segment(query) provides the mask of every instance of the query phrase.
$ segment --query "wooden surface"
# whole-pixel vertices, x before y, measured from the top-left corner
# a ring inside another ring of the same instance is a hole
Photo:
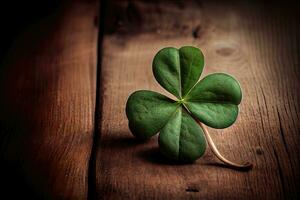
[[[0,170],[1,196],[10,195],[8,199],[201,199],[299,199],[300,158],[299,89],[300,26],[297,7],[291,4],[224,1],[135,1],[126,0],[101,1],[100,20],[97,1],[68,0],[53,15],[28,28],[17,41],[0,68]],[[213,138],[219,149],[228,159],[238,162],[249,161],[254,162],[254,168],[248,172],[235,171],[221,164],[208,149],[205,155],[193,164],[183,165],[168,162],[159,153],[157,136],[145,142],[137,141],[129,131],[125,111],[126,100],[133,91],[140,89],[154,90],[171,96],[160,87],[153,77],[151,65],[153,57],[158,50],[167,46],[179,47],[184,45],[193,45],[203,49],[206,65],[203,76],[215,72],[226,72],[235,76],[241,83],[243,90],[243,99],[238,120],[232,127],[222,130],[209,129]],[[98,39],[98,23],[101,31]],[[97,44],[99,52],[97,57]]]
[[[28,28],[15,43],[6,60],[1,66],[1,149],[1,198],[8,199],[66,199],[86,199],[88,190],[88,166],[93,139],[96,80],[97,40],[98,35],[96,18],[98,13],[97,1],[66,1],[53,15]]]
[[[300,151],[299,130],[299,37],[299,23],[296,17],[296,7],[277,4],[270,4],[226,2],[206,3],[189,1],[185,3],[180,2],[116,1],[105,5],[105,32],[102,45],[101,82],[98,99],[100,106],[98,110],[96,152],[96,185],[95,190],[96,198],[111,199],[294,199],[299,198],[299,157]],[[176,165],[167,162],[159,155],[157,136],[144,143],[136,141],[129,131],[125,111],[125,104],[128,97],[134,90],[147,89],[164,92],[153,77],[151,66],[152,58],[158,50],[166,46],[179,47],[183,45],[193,45],[202,48],[206,61],[204,75],[215,72],[226,72],[235,76],[241,83],[244,94],[237,123],[231,127],[223,130],[209,130],[220,151],[230,159],[237,162],[250,161],[254,163],[254,169],[248,172],[239,172],[225,167],[216,160],[209,149],[205,156],[192,165]]]

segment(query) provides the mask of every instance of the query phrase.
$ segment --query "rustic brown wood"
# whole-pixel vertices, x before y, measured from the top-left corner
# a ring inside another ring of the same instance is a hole
[[[98,10],[97,1],[65,1],[61,8],[51,16],[30,27],[16,42],[4,64],[1,65],[1,170],[1,193],[2,197],[8,194],[7,199],[19,199],[39,197],[38,199],[86,199],[88,186],[88,166],[93,139],[96,80],[97,28],[97,16]]]
[[[99,109],[98,132],[100,141],[96,148],[96,194],[98,198],[109,199],[276,199],[299,199],[299,158],[300,152],[299,129],[299,46],[299,22],[296,17],[296,7],[277,4],[241,3],[233,2],[203,3],[188,1],[183,2],[173,1],[164,2],[132,1],[116,1],[106,5],[106,32],[104,36],[101,75],[101,91],[99,101],[103,104]],[[200,47],[204,52],[206,60],[205,74],[222,71],[234,75],[242,84],[244,97],[240,107],[241,111],[237,123],[228,129],[220,130],[210,129],[214,140],[222,153],[233,161],[253,161],[254,169],[248,172],[240,172],[227,168],[216,160],[208,149],[205,156],[192,165],[176,165],[167,162],[160,156],[156,137],[144,143],[135,140],[129,131],[124,109],[127,98],[134,90],[147,89],[164,92],[152,76],[151,61],[156,52],[163,47],[170,46],[179,47],[183,45],[192,45]]]

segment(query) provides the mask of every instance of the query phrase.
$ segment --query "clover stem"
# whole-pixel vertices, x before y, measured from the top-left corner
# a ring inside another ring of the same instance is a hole
[[[238,164],[230,161],[223,157],[218,150],[211,137],[206,127],[197,119],[195,119],[196,121],[203,130],[206,137],[208,143],[212,150],[212,151],[217,158],[229,166],[233,168],[238,169],[250,170],[253,166],[253,164],[249,162],[247,162],[243,164]]]

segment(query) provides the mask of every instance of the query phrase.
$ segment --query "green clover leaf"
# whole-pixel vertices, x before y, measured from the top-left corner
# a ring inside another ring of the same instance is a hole
[[[196,160],[204,154],[206,148],[205,131],[197,122],[201,122],[213,128],[225,128],[230,126],[236,121],[239,111],[238,107],[242,98],[242,92],[238,81],[228,74],[220,73],[211,74],[198,81],[204,68],[204,56],[200,49],[190,46],[186,46],[179,49],[171,47],[165,48],[159,51],[155,56],[153,62],[153,74],[160,85],[175,96],[177,100],[173,100],[161,94],[155,92],[144,90],[134,92],[129,98],[126,105],[126,112],[129,122],[129,127],[132,133],[137,137],[143,139],[147,139],[160,132],[159,139],[159,146],[162,153],[167,157],[178,161],[189,162]]]

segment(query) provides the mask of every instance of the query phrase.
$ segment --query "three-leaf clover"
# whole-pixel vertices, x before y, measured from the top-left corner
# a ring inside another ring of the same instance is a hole
[[[198,124],[201,122],[210,127],[219,129],[229,127],[236,121],[239,110],[238,106],[242,98],[242,92],[238,81],[228,74],[222,73],[217,73],[211,74],[198,81],[203,70],[204,66],[204,57],[200,49],[190,46],[185,46],[178,49],[171,47],[164,48],[155,55],[153,62],[153,74],[160,85],[176,97],[176,101],[154,91],[143,90],[134,92],[129,98],[126,105],[126,112],[129,122],[129,127],[132,133],[137,137],[143,139],[147,139],[159,132],[159,147],[162,153],[167,157],[176,160],[186,162],[191,162],[202,156],[205,152],[206,148],[205,129]]]

